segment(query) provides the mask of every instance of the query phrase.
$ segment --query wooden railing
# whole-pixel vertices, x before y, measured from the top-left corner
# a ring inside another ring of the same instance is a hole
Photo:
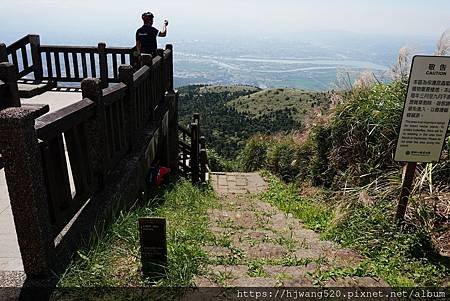
[[[3,44],[0,44],[0,62],[4,61],[8,61],[12,63],[16,68],[17,73],[19,78],[23,77],[33,72],[36,79],[41,79],[42,75],[42,67],[39,63],[39,51],[40,39],[38,35],[28,35],[15,42],[7,47]],[[6,51],[1,49],[5,47]]]
[[[117,47],[113,48],[107,48],[105,43],[99,43],[97,47],[69,46],[61,46],[41,45],[39,49],[40,53],[40,57],[43,63],[46,68],[43,72],[43,79],[53,80],[63,82],[78,82],[87,77],[100,78],[105,88],[107,83],[115,83],[119,82],[118,71],[118,65],[125,64],[135,65],[134,48]]]
[[[43,116],[36,123],[36,133],[39,140],[39,147],[41,151],[45,182],[47,187],[48,203],[51,222],[54,237],[56,237],[79,209],[87,202],[95,188],[93,175],[92,160],[89,153],[88,126],[95,115],[95,104],[88,98],[57,111]],[[75,192],[72,194],[69,176],[72,174]]]
[[[178,146],[179,150],[179,165],[180,171],[189,176],[190,176],[193,183],[205,182],[208,171],[207,155],[205,141],[205,137],[200,135],[199,114],[195,113],[193,117],[193,122],[187,127],[178,124],[179,138]]]
[[[13,102],[19,98],[9,95],[7,109],[0,111],[0,151],[5,163],[6,178],[10,192],[10,199],[26,274],[39,275],[50,270],[62,250],[66,250],[65,239],[60,239],[61,245],[57,242],[59,236],[72,237],[72,223],[76,223],[80,214],[94,214],[100,204],[110,200],[111,191],[116,191],[113,199],[123,192],[125,198],[131,198],[145,194],[145,174],[153,163],[157,161],[177,170],[178,137],[177,130],[177,95],[173,90],[172,52],[172,48],[169,44],[165,50],[159,50],[160,55],[153,58],[143,55],[142,60],[145,64],[137,71],[135,66],[121,64],[116,73],[112,72],[107,81],[117,78],[119,82],[105,87],[99,78],[88,78],[81,81],[82,96],[80,101],[54,112],[48,113],[48,106],[37,111]],[[40,49],[45,57],[49,52],[52,68],[50,74],[43,73],[43,78],[50,79],[55,76],[64,80],[80,80],[86,75],[99,75],[84,72],[92,69],[88,59],[95,50],[84,48],[85,63],[80,53],[70,48],[44,46]],[[17,90],[17,76],[15,66],[10,63],[0,63],[0,92]],[[109,52],[119,65],[126,56],[125,50],[114,49]],[[124,173],[116,172],[123,169],[127,174],[127,182],[118,188],[112,184],[124,177]],[[130,172],[128,163],[136,167]],[[64,67],[69,70],[67,74],[62,73]],[[8,135],[13,135],[18,139],[11,139]],[[57,57],[65,59],[57,62]],[[136,199],[126,199],[130,203]],[[79,227],[83,227],[88,218]],[[73,61],[78,68],[72,66]],[[48,234],[45,229],[51,229]],[[39,258],[38,265],[35,258]]]
[[[85,78],[91,77],[101,79],[103,87],[107,87],[108,83],[119,83],[118,66],[126,64],[137,67],[137,59],[134,54],[135,54],[136,47],[107,47],[105,43],[99,43],[97,47],[77,46],[41,45],[39,35],[27,35],[7,47],[3,44],[0,44],[0,62],[8,61],[14,65],[19,79],[33,72],[34,78],[39,81],[43,79],[60,82],[80,82]]]

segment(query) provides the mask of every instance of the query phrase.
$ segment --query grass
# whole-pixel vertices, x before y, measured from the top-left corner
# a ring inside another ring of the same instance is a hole
[[[96,241],[92,247],[78,252],[77,257],[59,281],[58,287],[139,287],[153,285],[160,287],[184,287],[192,285],[192,279],[199,271],[203,263],[207,262],[206,255],[200,247],[214,239],[207,226],[207,209],[214,206],[215,198],[209,187],[194,187],[188,182],[183,180],[175,184],[171,184],[158,192],[156,197],[151,199],[144,207],[134,207],[130,212],[122,212],[119,217],[104,233],[100,233]],[[143,278],[140,271],[139,235],[137,225],[138,217],[157,216],[167,218],[168,273],[164,278],[155,283]]]
[[[328,228],[333,217],[333,210],[325,203],[320,203],[312,201],[306,198],[302,198],[298,193],[297,187],[293,184],[286,185],[276,177],[267,172],[263,172],[263,175],[268,183],[268,190],[260,195],[261,200],[262,200],[272,204],[287,213],[291,213],[295,217],[300,219],[311,229],[316,230],[321,232]]]
[[[198,92],[205,93],[216,93],[227,92],[234,93],[239,92],[254,93],[260,91],[261,89],[257,87],[245,85],[231,85],[227,86],[219,85],[208,85],[201,87]]]
[[[278,89],[266,89],[244,96],[238,98],[227,103],[227,106],[236,108],[238,112],[246,113],[254,117],[260,117],[276,111],[280,111],[291,112],[294,120],[302,123],[305,117],[315,107],[326,109],[329,105],[329,92],[309,92],[304,90],[291,88]]]
[[[314,277],[316,285],[330,278],[349,276],[377,276],[385,280],[389,285],[403,287],[426,286],[447,286],[450,278],[450,265],[448,260],[436,254],[432,246],[430,235],[426,228],[410,224],[401,227],[394,222],[395,202],[387,198],[378,200],[372,205],[363,204],[354,199],[340,199],[336,201],[329,200],[326,204],[323,200],[311,199],[300,197],[297,188],[292,184],[287,185],[271,174],[264,172],[265,177],[269,184],[268,191],[261,195],[262,200],[269,202],[285,212],[290,213],[304,222],[306,226],[321,233],[323,238],[334,241],[345,247],[349,247],[357,250],[367,258],[357,268],[334,268],[322,271]]]

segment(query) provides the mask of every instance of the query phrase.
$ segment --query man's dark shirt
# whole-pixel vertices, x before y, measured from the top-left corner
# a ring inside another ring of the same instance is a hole
[[[149,25],[144,25],[136,31],[136,41],[139,41],[141,44],[141,53],[146,53],[154,55],[156,53],[157,45],[157,37],[159,30]]]

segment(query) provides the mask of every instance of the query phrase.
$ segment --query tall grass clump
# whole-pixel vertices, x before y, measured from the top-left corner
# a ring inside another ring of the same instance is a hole
[[[267,164],[267,155],[269,144],[271,139],[267,137],[261,136],[256,136],[250,139],[249,139],[244,148],[239,155],[239,160],[244,171],[253,171],[258,170],[264,168]]]
[[[406,84],[400,81],[389,84],[376,84],[370,87],[355,88],[336,107],[329,118],[322,120],[311,127],[306,139],[298,142],[294,135],[280,136],[260,136],[249,140],[240,157],[244,170],[249,171],[265,168],[287,181],[300,180],[309,180],[314,185],[320,185],[328,187],[342,187],[347,184],[352,186],[365,185],[387,169],[398,169],[399,165],[394,162],[393,158],[406,89]]]
[[[406,83],[398,81],[390,84],[377,84],[369,89],[355,89],[349,99],[337,106],[329,124],[322,126],[329,130],[330,147],[328,154],[328,175],[335,177],[330,181],[337,186],[341,186],[347,182],[356,185],[363,185],[385,170],[399,167],[393,159],[406,89]]]
[[[429,229],[423,224],[410,222],[401,227],[393,221],[391,213],[395,211],[395,205],[390,198],[380,198],[372,203],[365,203],[353,198],[346,198],[346,210],[336,210],[339,217],[330,223],[330,227],[326,231],[324,237],[337,242],[344,246],[356,249],[363,255],[369,259],[372,268],[376,274],[386,280],[392,286],[439,286],[444,284],[450,271],[443,257],[439,256],[433,246]]]

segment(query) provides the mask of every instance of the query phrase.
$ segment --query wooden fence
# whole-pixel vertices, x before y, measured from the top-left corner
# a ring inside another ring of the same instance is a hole
[[[77,46],[41,45],[39,35],[28,35],[6,47],[5,44],[0,44],[0,62],[4,62],[8,61],[14,65],[19,79],[24,77],[33,73],[34,79],[38,81],[45,80],[60,82],[81,82],[85,77],[100,78],[103,86],[101,87],[105,87],[110,83],[119,83],[118,66],[126,64],[136,66],[137,62],[135,55],[135,47],[107,47],[105,43],[99,43],[97,47]],[[166,70],[168,75],[171,73]]]
[[[178,146],[180,151],[179,154],[179,169],[185,174],[190,176],[193,183],[205,182],[208,171],[207,155],[204,136],[200,136],[200,117],[198,113],[193,114],[193,122],[187,127],[180,125],[178,126],[179,138]]]
[[[23,74],[35,69],[36,64],[25,64],[23,70],[10,63],[0,63],[0,93],[8,93],[6,109],[0,111],[0,149],[5,165],[5,171],[16,228],[25,271],[30,276],[49,275],[61,262],[65,262],[86,239],[86,233],[79,229],[93,229],[105,219],[101,208],[116,208],[118,202],[132,202],[147,190],[146,174],[152,163],[157,161],[176,170],[178,166],[177,94],[173,90],[172,47],[167,44],[166,49],[158,51],[158,56],[143,55],[142,60],[144,64],[138,71],[134,66],[121,64],[106,80],[110,82],[119,81],[106,87],[100,79],[88,78],[81,81],[82,97],[80,101],[55,112],[48,113],[48,106],[20,106],[20,102],[12,104],[11,91],[17,88],[17,82],[10,83],[11,76]],[[89,63],[84,64],[80,49],[40,46],[40,54],[59,53],[56,57],[81,59],[80,69],[73,67],[64,76],[55,66],[56,73],[42,73],[44,78],[80,80],[86,75]],[[124,51],[105,49],[122,62]],[[22,49],[29,39],[22,39],[10,49]],[[8,55],[17,56],[13,50]]]

